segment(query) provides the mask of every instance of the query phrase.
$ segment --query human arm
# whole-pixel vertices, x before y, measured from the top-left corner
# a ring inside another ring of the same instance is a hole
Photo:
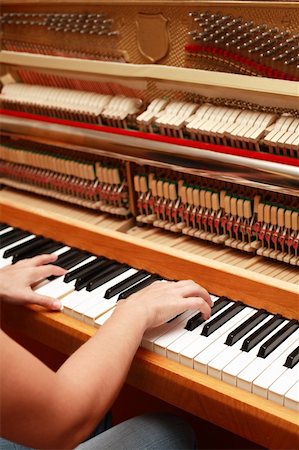
[[[35,358],[3,334],[2,338],[4,351],[1,357],[1,390],[2,398],[1,405],[2,429],[6,438],[17,441],[22,436],[22,443],[27,446],[42,448],[68,448],[76,446],[87,437],[112,404],[124,382],[135,353],[146,329],[159,325],[188,309],[200,309],[205,319],[209,317],[211,300],[205,290],[191,281],[181,281],[179,282],[157,282],[118,304],[110,319],[96,332],[94,336],[72,355],[55,374]],[[28,366],[30,371],[28,376]]]
[[[57,256],[53,254],[47,254],[45,255],[40,255],[33,258],[21,260],[15,264],[6,266],[0,270],[0,300],[19,305],[24,304],[37,304],[52,310],[57,310],[61,309],[61,304],[59,300],[50,297],[37,294],[32,290],[32,286],[51,275],[60,276],[64,275],[66,271],[60,267],[50,264],[56,261]]]

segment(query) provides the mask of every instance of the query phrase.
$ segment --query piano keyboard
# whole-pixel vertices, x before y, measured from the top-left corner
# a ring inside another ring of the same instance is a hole
[[[145,332],[141,346],[165,357],[242,389],[273,401],[290,409],[299,411],[299,323],[295,320],[290,320],[278,314],[274,315],[263,309],[258,310],[243,303],[211,295],[214,302],[211,318],[204,322],[197,310],[187,311],[158,327]],[[110,317],[118,300],[126,297],[161,278],[144,270],[139,270],[106,257],[96,256],[88,252],[66,246],[61,243],[0,223],[0,268],[16,262],[22,259],[44,253],[54,253],[58,256],[56,264],[67,269],[68,273],[63,277],[52,277],[41,282],[34,288],[38,293],[59,298],[64,308],[63,313],[96,327],[102,325]]]

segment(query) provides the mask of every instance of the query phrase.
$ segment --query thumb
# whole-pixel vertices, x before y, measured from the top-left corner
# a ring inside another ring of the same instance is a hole
[[[48,310],[61,311],[63,310],[63,306],[60,300],[47,296],[40,295],[35,293],[33,293],[32,298],[31,296],[30,302],[44,307],[48,309]]]

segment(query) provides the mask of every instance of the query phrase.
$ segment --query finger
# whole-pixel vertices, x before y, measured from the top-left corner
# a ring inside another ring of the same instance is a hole
[[[211,314],[211,308],[207,302],[203,298],[195,297],[188,297],[183,300],[184,307],[187,309],[198,309],[201,313],[203,319],[206,320],[210,318]]]
[[[57,255],[55,254],[41,254],[43,255],[38,255],[34,257],[22,260],[16,264],[22,265],[27,267],[30,266],[39,266],[49,264],[55,262],[57,259]]]
[[[48,264],[50,265],[43,265],[38,267],[32,268],[32,282],[36,282],[43,279],[47,278],[53,275],[53,276],[57,276],[57,277],[65,275],[67,271],[64,269],[58,266],[52,265]]]
[[[196,296],[200,297],[205,300],[210,307],[214,306],[213,305],[213,302],[209,294],[206,289],[203,288],[203,287],[191,280],[181,280],[183,281],[178,281],[176,284],[176,289],[177,287],[179,293],[184,297],[196,297]]]
[[[32,294],[28,300],[28,303],[36,304],[44,307],[50,310],[57,311],[62,311],[63,307],[60,301],[60,300],[46,296],[44,296],[34,293],[32,293]]]

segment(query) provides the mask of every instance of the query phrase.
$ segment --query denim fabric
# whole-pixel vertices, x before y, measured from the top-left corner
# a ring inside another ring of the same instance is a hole
[[[93,434],[94,436],[77,446],[75,450],[183,450],[196,449],[196,440],[195,435],[190,425],[178,417],[166,414],[146,414],[141,416],[135,417],[108,429],[106,428],[110,423],[110,416],[106,416],[104,421],[102,421]],[[28,448],[0,438],[0,450],[33,450]],[[60,450],[58,449],[49,449],[52,450]]]
[[[196,441],[195,434],[190,425],[178,417],[165,414],[146,414],[146,415],[135,417],[117,425],[97,436],[79,445],[75,450],[179,450],[196,449]]]

